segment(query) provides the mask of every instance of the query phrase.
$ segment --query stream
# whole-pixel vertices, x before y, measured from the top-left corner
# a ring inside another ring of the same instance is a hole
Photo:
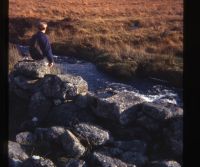
[[[154,79],[155,80],[149,79],[136,79],[129,81],[122,81],[112,77],[109,75],[98,70],[94,64],[86,61],[70,57],[54,55],[55,65],[56,66],[60,68],[62,74],[68,73],[76,76],[80,76],[85,80],[87,81],[89,91],[95,93],[100,92],[105,90],[109,90],[117,92],[122,91],[129,91],[134,92],[136,96],[142,97],[145,101],[149,102],[162,103],[172,103],[177,105],[182,108],[183,106],[182,94],[183,90],[179,88],[177,88],[170,86],[164,82]],[[19,50],[23,53],[28,53],[28,47],[26,46],[18,45]]]

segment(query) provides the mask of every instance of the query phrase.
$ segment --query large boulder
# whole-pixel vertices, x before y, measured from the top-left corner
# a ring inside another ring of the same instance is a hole
[[[14,84],[19,88],[25,91],[33,92],[31,91],[35,90],[39,89],[40,84],[39,83],[39,79],[33,79],[25,77],[22,75],[17,75],[19,76],[15,76],[11,77],[10,84],[12,86]]]
[[[25,152],[20,144],[12,141],[9,141],[8,144],[8,156],[10,159],[14,159],[16,162],[16,160],[23,161],[29,158],[29,157],[26,152]]]
[[[170,118],[174,115],[173,114],[169,108],[165,107],[162,105],[151,103],[146,102],[148,103],[143,103],[143,106],[142,111],[147,115],[150,117],[151,117],[156,120],[161,121],[165,120],[166,119]]]
[[[47,128],[44,135],[45,135],[46,140],[51,141],[49,142],[59,143],[62,135],[66,132],[66,128],[58,126],[52,126],[54,127]]]
[[[11,167],[22,167],[22,165],[23,161],[16,159],[12,158],[8,158],[8,166]]]
[[[42,90],[45,96],[53,99],[65,99],[65,93],[62,89],[62,81],[58,76],[54,75],[45,75],[45,76],[42,80]]]
[[[87,144],[93,145],[95,146],[104,144],[110,140],[111,138],[111,137],[108,131],[105,130],[98,126],[86,123],[82,123],[75,125],[73,129],[74,132],[80,139],[85,141],[89,143]]]
[[[54,127],[46,128],[37,128],[35,131],[35,135],[37,136],[38,142],[39,143],[43,142],[41,141],[46,141],[46,143],[51,143],[49,144],[53,147],[49,147],[49,150],[54,147],[52,146],[55,145],[58,147],[55,149],[60,149],[68,157],[75,158],[79,158],[85,154],[86,148],[83,146],[75,135],[67,129],[63,127],[55,126]]]
[[[137,166],[141,166],[145,165],[148,161],[148,159],[146,155],[146,143],[142,141],[137,140],[134,140],[130,141],[118,141],[112,142],[112,146],[106,147],[105,147],[98,149],[98,152],[102,154],[110,157],[114,157],[119,159],[124,162],[128,164],[136,165]]]
[[[14,74],[16,75],[20,75],[25,76],[31,78],[43,78],[46,74],[50,74],[51,73],[50,69],[46,63],[42,60],[43,61],[25,61],[17,62],[19,63],[15,64],[14,69]]]
[[[54,163],[49,159],[44,158],[39,156],[34,155],[28,159],[27,160],[23,162],[22,167],[45,167],[43,166],[50,167],[56,167]]]
[[[167,121],[166,125],[163,131],[163,137],[167,148],[171,153],[171,155],[173,155],[177,157],[177,158],[181,158],[183,153],[183,117],[179,116],[177,116]]]
[[[32,117],[37,117],[39,121],[42,121],[47,115],[52,105],[51,101],[44,96],[41,92],[36,92],[36,93],[32,95],[29,106],[29,115]]]
[[[33,119],[27,119],[21,123],[19,129],[21,132],[24,131],[34,131],[35,128],[39,126],[40,123],[38,118],[36,117],[31,118]]]
[[[62,135],[61,140],[63,148],[65,151],[68,157],[79,158],[84,155],[84,154],[86,150],[86,149],[80,142],[75,135],[68,130],[66,130],[66,132]]]
[[[24,145],[32,145],[36,143],[37,139],[36,135],[30,132],[22,132],[16,135],[16,141],[21,144]]]
[[[112,93],[110,96],[104,96],[100,95],[100,96],[92,94],[88,94],[88,101],[89,105],[94,113],[98,116],[104,118],[119,122],[123,125],[128,123],[129,122],[129,118],[130,108],[132,108],[132,111],[133,113],[137,111],[138,109],[138,104],[142,103],[144,100],[135,95],[135,93],[131,92],[120,92],[113,95]]]
[[[138,113],[137,112],[137,117],[135,123],[140,126],[144,128],[150,132],[161,132],[162,130],[163,124],[168,120],[176,116],[177,113],[175,112],[170,108],[168,108],[161,104],[149,103],[150,102],[146,102],[142,103],[142,106]]]
[[[144,154],[137,152],[132,152],[126,151],[128,152],[124,152],[121,156],[121,160],[124,162],[126,162],[126,163],[135,165],[139,167],[144,166],[148,161],[147,155],[146,157]]]
[[[113,142],[114,147],[118,148],[124,151],[137,152],[144,154],[146,153],[147,148],[147,144],[145,142],[138,140],[132,140],[130,141],[117,141]]]
[[[57,166],[60,167],[87,167],[87,165],[85,161],[83,160],[71,158],[61,157],[59,157],[56,162]]]
[[[53,108],[49,114],[46,118],[46,124],[48,124],[50,126],[58,125],[59,126],[68,126],[68,127],[72,125],[73,124],[83,122],[94,122],[95,120],[95,118],[90,114],[86,111],[82,109],[78,106],[72,103],[65,103]]]
[[[155,104],[159,104],[157,105],[162,106],[169,109],[171,112],[173,116],[171,117],[182,116],[183,116],[184,111],[183,113],[183,108],[180,107],[175,104],[166,102],[164,103],[152,103]]]
[[[39,79],[32,79],[25,77],[21,75],[17,76],[15,76],[11,74],[9,77],[9,90],[10,92],[14,92],[17,96],[23,99],[28,99],[28,101],[32,93],[37,91],[40,90],[40,84]]]
[[[156,161],[152,162],[147,166],[150,167],[181,167],[181,166],[178,162],[171,160],[167,160],[169,161],[165,160],[163,161]]]
[[[80,76],[75,76],[68,74],[64,74],[66,75],[58,75],[58,77],[62,80],[64,84],[64,88],[68,89],[68,87],[74,87],[75,91],[76,90],[75,94],[86,95],[86,94],[88,91],[88,85],[86,81]],[[69,92],[69,97],[70,95],[70,90]],[[72,94],[73,96],[73,91]]]
[[[38,144],[39,143],[43,141],[47,141],[45,142],[50,143],[53,145],[54,144],[60,144],[61,146],[61,135],[65,133],[66,132],[66,128],[57,126],[52,126],[54,127],[46,128],[36,128],[34,131],[34,135],[36,136]]]
[[[66,165],[65,167],[86,167],[86,162],[82,160],[72,159],[70,159]]]
[[[66,128],[58,126],[52,126],[54,127],[46,128],[36,128],[34,132],[35,136],[36,135],[38,143],[39,142],[44,141],[54,143],[61,144],[61,136],[66,132]]]
[[[43,86],[42,88],[45,95],[45,96],[56,99],[63,99],[61,100],[67,99],[71,99],[75,97],[80,94],[86,94],[88,90],[88,86],[86,81],[81,78],[83,77],[78,76],[74,76],[67,74],[63,75],[47,75],[42,79],[43,81]]]
[[[134,165],[129,165],[123,162],[119,159],[108,156],[98,152],[94,152],[93,154],[92,152],[90,163],[93,165],[91,166],[107,167],[137,167]]]
[[[74,101],[76,105],[77,105],[82,108],[86,108],[88,105],[88,100],[87,95],[78,95],[75,99]]]

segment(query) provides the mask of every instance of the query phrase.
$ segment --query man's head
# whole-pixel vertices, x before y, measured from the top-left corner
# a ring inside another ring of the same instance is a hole
[[[40,22],[39,21],[38,26],[39,31],[46,31],[47,25],[47,23],[45,22]]]

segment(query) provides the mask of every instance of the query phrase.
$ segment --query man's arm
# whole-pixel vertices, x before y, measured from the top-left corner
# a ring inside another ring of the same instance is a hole
[[[42,39],[42,43],[41,44],[42,48],[41,48],[43,51],[44,56],[47,57],[47,58],[49,62],[49,66],[52,67],[53,65],[54,59],[53,61],[53,56],[51,46],[47,37],[45,35]]]

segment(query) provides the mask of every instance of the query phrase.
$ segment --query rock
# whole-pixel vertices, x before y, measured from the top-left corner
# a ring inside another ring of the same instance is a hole
[[[98,149],[98,153],[99,152],[104,155],[111,157],[114,157],[119,159],[124,162],[128,164],[130,164],[138,166],[142,166],[146,164],[148,160],[149,159],[145,156],[146,150],[146,143],[138,140],[133,140],[131,141],[118,141],[112,142],[112,146],[106,147],[105,147]]]
[[[42,157],[33,155],[32,157],[23,162],[22,167],[42,167],[46,166],[47,167],[56,167],[54,164],[50,159],[46,159]]]
[[[52,105],[51,101],[46,98],[41,92],[36,92],[36,93],[32,95],[29,106],[29,115],[32,117],[37,117],[39,121],[42,121],[47,115]]]
[[[57,126],[52,126],[54,127],[46,128],[36,128],[34,132],[34,133],[37,137],[38,141],[43,141],[56,143],[60,143],[61,135],[65,133],[66,131],[67,130],[63,127]]]
[[[50,74],[50,68],[43,62],[45,61],[22,61],[15,64],[14,69],[14,74],[16,75],[20,75],[25,76],[31,78],[43,78],[46,74]]]
[[[47,75],[42,79],[43,81],[43,86],[42,88],[45,95],[45,96],[56,99],[63,99],[61,100],[68,99],[72,99],[78,95],[81,94],[86,94],[88,90],[88,87],[87,82],[80,77],[78,76],[74,76],[67,74],[63,75]]]
[[[94,152],[93,154],[92,152],[91,158],[91,162],[89,162],[93,165],[92,166],[109,167],[127,167],[131,165],[128,165],[120,160],[116,158],[114,158],[104,155],[103,154],[98,152]],[[134,167],[133,165],[132,167]]]
[[[147,145],[145,142],[138,140],[133,140],[131,141],[117,141],[113,142],[114,147],[118,148],[124,151],[137,152],[143,154],[145,154],[146,153]]]
[[[29,101],[25,100],[21,98],[20,98],[13,93],[14,94],[9,94],[9,115],[8,113],[9,119],[9,136],[10,140],[14,141],[17,133],[21,132],[22,131],[28,131],[26,130],[21,130],[20,124],[25,120],[28,119],[28,105]]]
[[[67,88],[68,86],[69,88],[68,83],[70,83],[74,86],[71,87],[74,87],[76,91],[76,93],[75,91],[76,95],[80,94],[81,95],[86,95],[88,91],[88,86],[87,82],[81,77],[79,76],[75,76],[68,74],[64,74],[66,75],[58,75],[64,83],[64,87],[70,90],[71,89]],[[70,96],[70,92],[69,90],[69,94]],[[73,95],[73,92],[72,93]]]
[[[65,130],[67,131],[62,135],[61,140],[63,148],[65,151],[67,155],[67,156],[75,158],[80,158],[84,154],[86,150],[85,148],[76,137],[76,136],[72,134],[69,130]]]
[[[116,129],[111,131],[113,135],[114,131],[116,135],[120,136],[123,140],[127,140],[127,139],[131,140],[135,140],[138,139],[138,140],[142,139],[142,141],[144,141],[148,143],[152,141],[152,136],[149,135],[149,134],[144,128],[136,126],[132,127],[134,126],[129,126],[131,127],[116,128]]]
[[[28,132],[22,132],[16,135],[16,142],[17,142],[23,145],[31,145],[35,144],[36,140],[37,140],[36,135],[32,134],[34,133]]]
[[[75,125],[74,129],[73,129],[75,134],[81,139],[90,143],[87,144],[93,145],[95,146],[104,144],[109,141],[111,137],[110,136],[109,132],[105,130],[104,130],[98,126],[90,124],[85,123],[82,123]]]
[[[88,100],[89,104],[92,109],[92,110],[97,116],[108,119],[112,119],[111,120],[120,122],[121,124],[125,124],[126,122],[125,118],[127,118],[128,117],[124,115],[127,111],[129,109],[143,102],[144,100],[136,96],[135,95],[133,92],[120,92],[113,95],[107,96],[106,97],[98,96],[90,94],[88,94]],[[122,118],[119,117],[124,117]]]
[[[104,155],[111,157],[115,157],[120,159],[120,156],[125,152],[119,148],[115,147],[112,147],[104,146],[102,147],[101,148],[96,150],[98,152]]]
[[[69,158],[63,157],[59,157],[57,161],[57,166],[60,167],[87,167],[86,162],[82,160],[78,159]]]
[[[86,108],[88,106],[88,102],[87,99],[88,101],[87,95],[78,95],[75,99],[75,104],[82,108]]]
[[[161,121],[171,118],[173,116],[172,112],[169,108],[165,107],[162,105],[151,103],[146,102],[148,103],[143,103],[143,106],[142,111],[146,113],[145,114],[151,117],[156,120]]]
[[[9,167],[21,167],[23,162],[24,161],[17,160],[19,159],[15,159],[13,158],[12,160],[10,157],[8,163]]]
[[[138,103],[140,104],[137,104],[131,107],[125,111],[121,114],[119,119],[121,124],[127,127],[127,125],[133,124],[135,123],[138,116],[138,114],[142,107],[142,103]]]
[[[86,167],[86,165],[85,161],[81,160],[74,159],[70,159],[66,165],[65,167]]]
[[[52,154],[56,157],[58,153],[60,150],[57,149],[57,145],[55,145],[49,142],[49,141],[44,140],[42,141],[38,141],[34,148],[35,153],[36,153],[42,156],[46,157],[48,155],[52,155]]]
[[[20,125],[20,129],[19,127],[20,131],[34,131],[35,128],[38,127],[39,124],[38,119],[37,117],[34,117],[31,119],[23,121]]]
[[[155,161],[151,163],[148,167],[181,167],[181,165],[177,162],[172,160],[170,161]]]
[[[20,98],[25,100],[29,100],[31,95],[27,92],[18,88],[16,88],[15,90],[14,88],[14,93]]]
[[[34,132],[34,133],[36,136],[37,137],[37,141],[35,145],[34,144],[34,149],[37,154],[44,156],[48,155],[50,153],[54,153],[54,155],[58,152],[57,147],[57,143],[61,143],[60,142],[59,140],[54,140],[52,143],[52,139],[49,138],[48,131],[50,129],[46,128],[36,128]]]
[[[169,103],[160,103],[160,105],[164,106],[164,107],[169,109],[172,113],[173,116],[171,117],[182,116],[183,116],[183,109],[179,107],[175,104]]]
[[[37,128],[35,131],[35,133],[38,139],[38,142],[46,148],[43,149],[49,151],[57,149],[62,151],[66,156],[75,158],[79,158],[84,154],[86,150],[85,148],[73,134],[68,130],[63,127],[53,126],[55,127],[47,128]],[[45,144],[41,142],[45,141],[49,145],[44,145]]]
[[[62,101],[60,99],[56,99],[53,101],[55,106],[61,105],[62,103]]]
[[[36,128],[34,132],[35,136],[36,134],[37,140],[38,141],[45,141],[43,140],[47,141],[48,140],[47,137],[48,128]]]
[[[42,90],[45,96],[50,98],[57,99],[65,99],[65,93],[66,92],[62,91],[62,81],[58,76],[54,75],[45,75],[45,76],[42,80],[43,84],[42,85]]]
[[[61,135],[65,133],[66,131],[67,130],[63,127],[56,126],[49,128],[45,131],[44,130],[45,134],[44,134],[46,139],[51,142],[54,142],[59,143],[60,141],[60,139]]]
[[[142,108],[139,113],[138,111],[136,123],[140,126],[145,128],[146,129],[150,132],[156,132],[160,131],[163,123],[168,119],[172,118],[173,116],[172,111],[169,109],[161,105],[147,102],[146,102],[142,104]]]
[[[94,122],[95,120],[95,118],[90,114],[76,105],[72,103],[65,103],[53,108],[49,114],[46,118],[46,124],[50,126],[58,125],[59,126],[68,126],[68,127],[72,125],[73,124],[83,122]]]
[[[135,165],[139,167],[143,166],[147,163],[148,159],[147,157],[142,154],[138,152],[124,152],[121,156],[121,160],[124,162]]]
[[[14,77],[12,81],[16,84],[16,86],[20,87],[19,88],[23,90],[30,91],[33,89],[36,89],[39,79],[32,79],[22,76],[19,75],[19,76]]]
[[[8,144],[8,157],[13,160],[15,159],[16,160],[23,161],[27,159],[29,158],[27,157],[29,157],[26,153],[22,148],[20,144],[15,142],[9,141]]]
[[[178,117],[173,118],[168,121],[163,131],[163,137],[167,147],[174,156],[178,157],[182,157],[183,149],[183,117],[178,116]]]
[[[20,82],[21,82],[19,78],[21,78],[21,77],[20,75],[18,79],[18,75],[16,78],[15,76],[11,74],[9,77],[9,95],[12,96],[13,96],[14,93],[17,97],[18,97],[24,100],[28,100],[27,101],[29,100],[31,95],[27,90],[22,90],[24,89],[20,88],[24,86],[21,86],[21,83],[17,83]],[[22,84],[23,85],[23,82]]]
[[[66,167],[66,165],[69,160],[69,158],[62,156],[60,157],[58,157],[56,161],[56,165],[59,167]]]

